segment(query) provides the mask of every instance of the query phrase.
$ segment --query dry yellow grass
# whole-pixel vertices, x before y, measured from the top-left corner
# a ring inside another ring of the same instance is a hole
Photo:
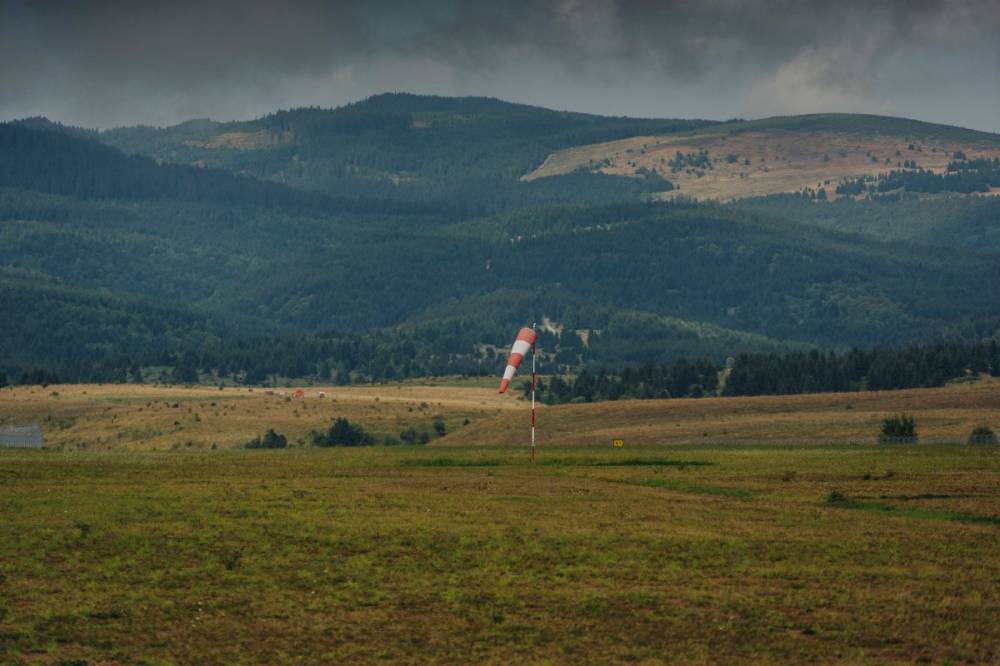
[[[303,398],[294,398],[295,388],[268,389],[193,387],[188,388],[152,385],[55,385],[47,387],[16,387],[0,390],[0,424],[36,422],[42,425],[47,447],[96,450],[147,450],[238,446],[271,428],[286,436],[293,445],[300,440],[308,442],[311,431],[327,429],[335,418],[346,417],[380,437],[393,437],[410,426],[432,432],[433,418],[441,416],[450,430],[517,406],[514,398],[497,396],[495,389],[448,386],[422,386],[409,384],[365,387],[308,387]]]
[[[1000,431],[1000,379],[985,378],[977,382],[956,384],[937,389],[774,396],[627,401],[555,406],[541,409],[538,419],[538,442],[541,447],[590,445],[610,447],[614,438],[623,438],[627,445],[675,444],[704,442],[731,443],[875,442],[883,418],[901,411],[915,416],[922,441],[964,442],[974,427],[985,423]],[[528,438],[526,406],[517,416],[507,412],[448,436],[440,444],[465,445],[523,445]]]
[[[290,444],[308,443],[310,432],[327,429],[334,419],[343,416],[379,437],[394,437],[409,427],[433,433],[433,419],[442,417],[450,434],[432,445],[524,446],[528,437],[529,404],[514,393],[499,396],[493,386],[471,381],[460,386],[430,379],[427,385],[416,383],[354,387],[308,387],[303,398],[294,398],[295,389],[176,387],[149,385],[67,385],[0,389],[0,424],[40,422],[49,448],[100,450],[153,450],[239,446],[270,428],[288,437]],[[938,389],[749,397],[624,401],[547,407],[539,404],[539,446],[610,446],[613,439],[624,438],[627,446],[656,444],[741,443],[874,442],[882,419],[898,411],[914,414],[922,441],[964,442],[973,427],[986,423],[1000,432],[1000,379],[985,378],[977,382],[956,384]]]
[[[252,150],[273,147],[286,142],[288,138],[272,132],[261,130],[254,132],[225,132],[201,141],[193,140],[185,141],[184,144],[196,147],[213,149]]]
[[[662,195],[724,200],[825,187],[830,195],[841,179],[877,174],[897,168],[897,162],[915,160],[920,168],[940,173],[944,170],[956,150],[963,150],[970,159],[1000,157],[1000,149],[991,146],[962,144],[949,141],[919,142],[904,136],[862,136],[846,133],[764,130],[731,134],[713,132],[660,136],[646,136],[564,149],[550,155],[540,167],[522,178],[527,181],[549,176],[567,174],[579,168],[586,168],[613,175],[634,176],[641,169],[655,170],[679,188]],[[671,172],[670,163],[678,152],[689,154],[708,151],[713,168],[708,170]],[[729,154],[738,157],[732,164],[727,161]]]

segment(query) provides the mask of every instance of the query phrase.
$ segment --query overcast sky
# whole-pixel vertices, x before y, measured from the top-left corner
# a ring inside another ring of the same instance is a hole
[[[865,112],[904,116],[1000,132],[1000,0],[900,0],[896,2],[827,0],[703,0],[648,2],[548,1],[273,2],[197,0],[61,2],[0,0],[0,119],[42,115],[67,123],[99,128],[140,123],[166,126],[189,118],[248,119],[279,109],[307,105],[336,106],[384,91],[490,96],[549,107],[613,115],[724,118],[831,111]]]

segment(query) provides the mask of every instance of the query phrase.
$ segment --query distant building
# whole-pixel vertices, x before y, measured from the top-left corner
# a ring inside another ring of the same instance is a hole
[[[42,448],[43,444],[43,437],[41,428],[36,424],[31,425],[19,426],[0,426],[0,448]]]

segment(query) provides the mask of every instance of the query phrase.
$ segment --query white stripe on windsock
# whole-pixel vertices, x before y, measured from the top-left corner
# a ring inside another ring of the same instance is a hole
[[[513,345],[511,352],[511,354],[520,354],[523,358],[531,348],[531,343],[526,340],[517,339]]]

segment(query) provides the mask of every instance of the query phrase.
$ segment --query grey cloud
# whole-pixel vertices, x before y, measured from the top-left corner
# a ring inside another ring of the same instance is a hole
[[[828,110],[885,112],[1000,131],[1000,84],[995,73],[1000,60],[1000,0],[795,1],[725,0],[643,2],[580,0],[486,2],[207,2],[32,2],[0,0],[0,118],[39,114],[87,126],[176,122],[190,117],[243,118],[302,104],[337,105],[385,90],[492,95],[548,106],[622,115],[726,117]],[[963,105],[951,104],[936,89],[963,97]],[[940,79],[915,86],[923,74]]]

